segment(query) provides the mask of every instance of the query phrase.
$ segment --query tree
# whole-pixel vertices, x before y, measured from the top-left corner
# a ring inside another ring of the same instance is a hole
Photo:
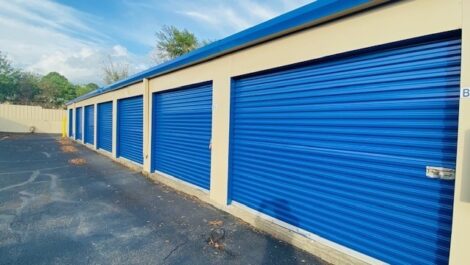
[[[36,101],[37,97],[41,92],[39,87],[40,77],[36,74],[31,73],[27,72],[21,72],[19,76],[16,88],[12,94],[12,100],[14,103],[25,104],[30,104]]]
[[[93,83],[88,83],[90,84],[82,85],[77,85],[76,88],[76,95],[77,97],[83,95],[96,89],[100,87],[97,84]]]
[[[204,46],[210,42],[206,40],[202,41],[198,40],[195,34],[191,33],[186,29],[181,30],[173,26],[164,25],[156,34],[157,40],[156,47],[156,51],[152,56],[155,61],[159,63],[165,61],[176,58],[200,47]]]
[[[11,63],[0,51],[0,103],[11,99],[14,90],[17,85],[18,81],[19,71],[12,67]]]
[[[107,84],[111,84],[116,82],[127,77],[128,77],[129,71],[129,64],[120,62],[117,62],[113,61],[112,57],[108,56],[106,60],[103,63],[102,67],[104,75],[103,81]]]
[[[41,101],[43,101],[46,106],[51,107],[58,107],[62,105],[68,101],[76,97],[75,87],[69,82],[67,78],[56,72],[52,72],[41,78],[39,85],[41,92]]]
[[[14,68],[5,55],[0,52],[0,103],[5,102],[17,104],[40,105],[44,107],[62,107],[64,103],[78,96],[89,92],[98,88],[98,84],[90,83],[83,85],[74,85],[64,76],[56,72],[52,72],[44,76]]]

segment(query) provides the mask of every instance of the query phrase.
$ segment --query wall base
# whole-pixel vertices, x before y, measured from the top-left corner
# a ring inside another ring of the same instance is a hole
[[[267,219],[243,206],[237,204],[225,205],[221,205],[211,200],[208,193],[200,189],[195,188],[182,182],[157,173],[141,172],[148,178],[158,183],[169,187],[177,191],[194,197],[198,199],[230,214],[242,220],[257,229],[267,233],[278,239],[286,242],[294,246],[312,254],[322,259],[327,262],[334,264],[383,264],[385,263],[366,257],[358,258],[344,252],[327,245],[322,242],[314,240],[292,230],[282,226],[271,220]]]
[[[339,246],[336,248],[325,244],[325,240],[317,240],[310,238],[303,234],[288,228],[280,224],[281,222],[257,212],[237,203],[233,203],[229,205],[222,205],[211,200],[208,192],[202,189],[194,187],[174,178],[163,175],[159,173],[150,173],[144,170],[142,166],[122,158],[114,158],[111,153],[104,151],[95,149],[88,145],[83,145],[94,151],[111,159],[114,161],[135,171],[140,172],[155,183],[162,184],[178,192],[181,192],[183,196],[191,196],[205,203],[207,203],[236,217],[239,218],[248,224],[259,230],[267,233],[298,248],[310,253],[320,258],[329,263],[336,264],[355,264],[359,265],[368,264],[384,264],[384,263],[362,255],[346,248]],[[73,140],[78,143],[83,144],[81,141]],[[338,249],[343,248],[343,251]]]

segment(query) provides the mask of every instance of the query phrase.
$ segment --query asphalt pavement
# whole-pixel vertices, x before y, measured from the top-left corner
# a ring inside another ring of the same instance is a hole
[[[60,136],[31,134],[10,134],[0,133],[0,264],[199,264],[326,264],[316,257],[254,229],[240,220],[209,205],[150,180],[138,172],[133,171],[97,153],[71,141],[60,141]]]

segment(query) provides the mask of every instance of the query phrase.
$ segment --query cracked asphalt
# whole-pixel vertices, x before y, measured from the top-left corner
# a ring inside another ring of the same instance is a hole
[[[232,216],[211,206],[177,192],[163,185],[152,182],[139,173],[130,170],[80,145],[69,142],[59,142],[59,136],[46,135],[0,134],[0,264],[195,264],[326,264],[319,259],[290,245],[259,232]],[[219,249],[208,243],[212,230],[225,232],[224,239],[218,243]],[[74,165],[68,161],[74,158],[85,159],[85,165]]]

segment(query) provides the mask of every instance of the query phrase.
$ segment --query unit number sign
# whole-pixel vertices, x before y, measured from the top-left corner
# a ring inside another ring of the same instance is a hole
[[[470,99],[470,87],[466,87],[468,88],[461,88],[461,98],[463,98]]]

